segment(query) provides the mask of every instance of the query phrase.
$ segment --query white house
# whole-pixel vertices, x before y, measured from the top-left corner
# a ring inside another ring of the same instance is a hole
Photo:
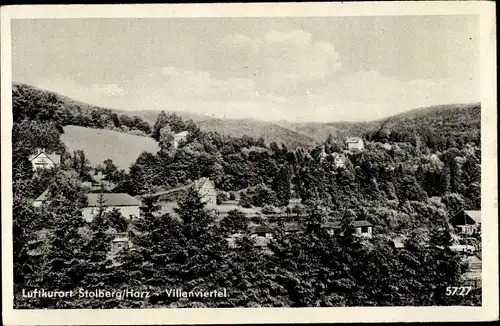
[[[99,210],[99,198],[101,195],[104,202],[102,205],[105,207],[105,212],[109,212],[114,209],[118,209],[123,217],[130,219],[139,218],[140,216],[140,208],[141,202],[137,199],[125,193],[91,193],[86,195],[88,200],[88,205],[82,209],[83,218],[90,223]]]
[[[336,153],[327,154],[325,150],[325,146],[323,145],[319,154],[319,158],[320,162],[324,162],[326,158],[330,156],[331,157],[333,158],[333,166],[336,168],[343,168],[345,167],[346,157],[344,154]]]
[[[189,133],[188,131],[183,131],[174,135],[173,147],[176,148],[183,142],[185,142]]]
[[[347,149],[350,150],[363,150],[364,148],[364,143],[362,139],[358,137],[349,137],[346,142],[347,144]]]
[[[41,195],[34,200],[33,205],[35,207],[39,207],[45,203],[47,202],[49,193],[48,187]]]
[[[30,162],[31,162],[33,166],[33,170],[40,169],[49,169],[60,163],[60,155],[53,153],[48,153],[42,148],[37,149],[37,150],[36,154],[30,155],[28,158]]]
[[[339,168],[343,168],[345,167],[346,157],[344,154],[335,153],[334,155],[333,153],[334,161],[334,167]]]
[[[201,178],[195,181],[193,186],[200,196],[202,201],[208,205],[217,205],[217,192],[214,184],[210,179],[206,178]]]
[[[111,243],[111,254],[116,254],[120,251],[127,248],[131,248],[132,244],[129,240],[127,233],[116,233]]]

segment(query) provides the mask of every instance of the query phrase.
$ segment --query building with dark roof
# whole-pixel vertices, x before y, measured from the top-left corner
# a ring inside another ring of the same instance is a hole
[[[88,202],[87,206],[82,210],[83,218],[90,223],[99,210],[100,195],[103,201],[102,206],[105,207],[104,211],[107,212],[117,209],[125,218],[132,219],[140,217],[140,208],[141,202],[137,199],[125,193],[91,193],[86,195]]]
[[[481,211],[475,210],[462,210],[456,214],[452,217],[450,221],[452,225],[456,228],[463,234],[469,234],[480,233],[481,227]]]

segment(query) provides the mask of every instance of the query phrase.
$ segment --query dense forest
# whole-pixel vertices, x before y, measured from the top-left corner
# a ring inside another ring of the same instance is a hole
[[[398,116],[376,122],[345,125],[343,130],[363,139],[367,147],[361,152],[346,152],[345,168],[334,168],[330,157],[320,160],[321,147],[327,154],[344,152],[345,138],[335,133],[311,147],[289,147],[283,143],[247,136],[237,137],[201,129],[196,123],[162,111],[153,126],[141,118],[117,114],[112,110],[92,107],[45,92],[22,85],[13,85],[13,198],[15,307],[20,308],[207,307],[256,307],[439,305],[479,305],[481,289],[475,289],[467,296],[446,296],[446,286],[459,286],[464,269],[460,256],[449,249],[453,231],[447,219],[462,209],[480,210],[480,105],[451,106]],[[207,210],[195,191],[191,191],[179,201],[178,218],[161,212],[158,200],[147,194],[188,184],[202,176],[213,180],[222,197],[239,197],[241,206],[286,207],[291,198],[301,198],[302,204],[295,209],[305,212],[305,229],[295,234],[284,234],[283,219],[272,225],[274,236],[266,253],[253,246],[245,216],[235,210],[218,223]],[[59,138],[65,125],[115,129],[149,136],[157,141],[162,149],[157,153],[142,153],[128,171],[120,170],[109,160],[93,168],[82,151],[69,152]],[[85,204],[83,181],[89,181],[97,170],[117,186],[111,191],[142,196],[141,219],[129,223],[116,212],[100,211],[90,224],[82,220],[81,209]],[[153,294],[147,299],[81,298],[71,300],[58,298],[35,299],[22,297],[22,290],[36,288],[67,290],[145,288]],[[178,287],[186,290],[227,288],[228,298],[176,300],[164,295],[164,290]],[[61,164],[52,170],[34,171],[27,157],[40,147],[61,154]],[[129,233],[134,250],[125,250],[113,259],[109,258],[110,230]],[[373,224],[375,237],[369,241],[352,236],[354,220],[366,220]],[[336,236],[329,235],[321,226],[326,220],[341,220],[341,233]],[[51,200],[48,205],[35,209],[31,201],[48,188]],[[401,234],[407,238],[404,250],[396,251],[388,245],[388,240]],[[189,138],[178,148],[172,148],[173,133],[189,130]],[[237,248],[228,249],[225,237],[235,233],[244,233]]]

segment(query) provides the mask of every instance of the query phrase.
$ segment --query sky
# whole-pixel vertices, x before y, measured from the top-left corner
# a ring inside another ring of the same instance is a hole
[[[269,121],[284,120],[301,122],[354,121],[374,120],[423,106],[441,104],[479,102],[479,16],[391,16],[365,17],[318,17],[212,18],[31,19],[12,21],[12,68],[13,80],[56,92],[95,105],[125,110],[153,110],[186,111],[222,118],[250,118]]]

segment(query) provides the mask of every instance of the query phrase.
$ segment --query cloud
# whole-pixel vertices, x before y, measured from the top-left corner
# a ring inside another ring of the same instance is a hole
[[[121,94],[124,90],[116,84],[91,84],[90,86],[86,86],[79,83],[72,79],[66,77],[60,76],[56,76],[54,77],[45,79],[36,84],[35,86],[41,88],[55,91],[60,93],[66,96],[78,98],[85,98],[94,96],[96,94],[107,96],[115,96]]]
[[[262,92],[266,92],[283,95],[297,92],[305,89],[308,83],[324,79],[340,69],[339,55],[333,44],[323,40],[313,40],[311,33],[299,29],[284,32],[272,30],[258,38],[253,39],[240,33],[228,35],[220,39],[219,43],[227,47],[223,50],[232,53],[231,59],[240,61],[240,66],[244,66],[254,73],[256,85]]]
[[[163,79],[159,80],[157,87],[161,88],[162,92],[167,93],[170,97],[182,99],[189,98],[199,100],[224,100],[228,101],[233,100],[253,100],[261,94],[255,89],[253,80],[245,78],[238,78],[220,79],[213,76],[210,72],[204,71],[200,71],[180,70],[175,67],[164,67],[160,69]]]
[[[176,67],[169,66],[157,69],[154,74],[148,69],[143,72],[132,85],[123,88],[115,84],[93,84],[86,86],[71,79],[58,76],[40,82],[36,86],[55,91],[67,96],[92,104],[128,110],[136,110],[149,109],[183,111],[209,115],[222,118],[252,118],[264,120],[315,121],[362,121],[378,119],[415,108],[439,104],[461,103],[479,101],[479,87],[472,81],[412,79],[408,80],[392,76],[387,76],[372,70],[347,73],[310,88],[308,93],[287,95],[266,92],[262,92],[251,78],[218,78],[206,71],[183,70]]]

